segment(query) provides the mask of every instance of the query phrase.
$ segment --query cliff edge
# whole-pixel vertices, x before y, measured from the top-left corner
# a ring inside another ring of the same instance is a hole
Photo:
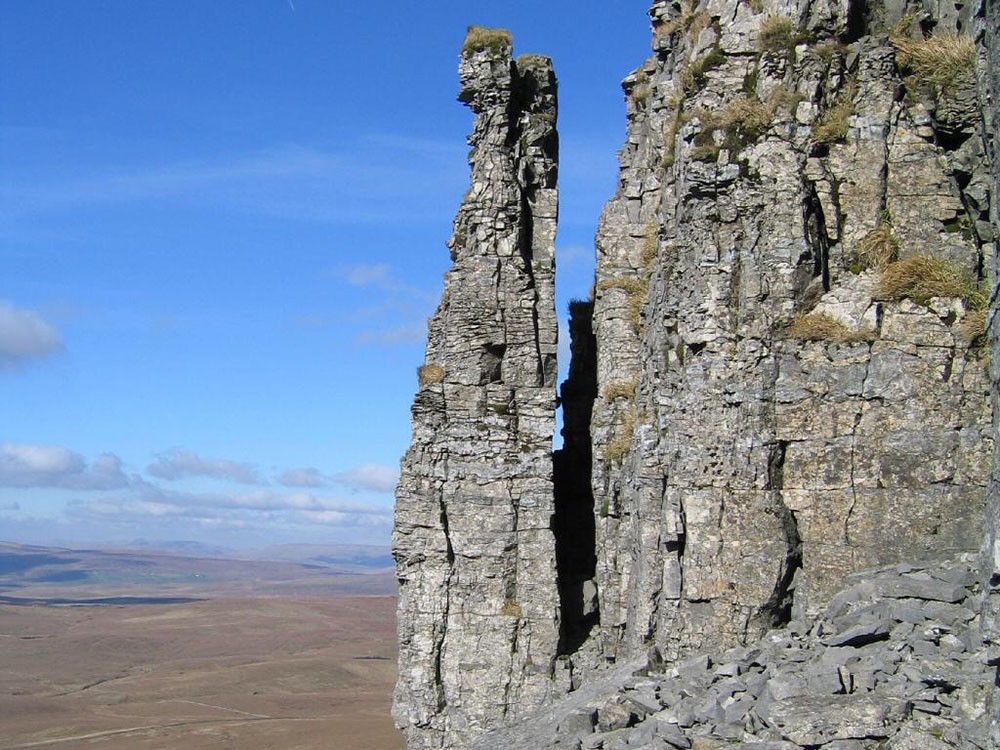
[[[997,224],[997,6],[927,2],[659,0],[651,5],[652,55],[623,81],[629,118],[617,190],[600,217],[594,295],[571,305],[572,364],[562,394],[564,448],[553,454],[556,324],[553,297],[557,151],[555,81],[547,58],[511,56],[511,37],[498,30],[472,29],[461,54],[461,97],[475,112],[470,188],[457,214],[444,296],[432,320],[413,413],[413,441],[403,462],[393,543],[400,583],[400,670],[394,712],[411,748],[671,747],[846,750],[986,747],[997,627],[999,485],[994,455],[997,330],[987,310],[996,307]]]

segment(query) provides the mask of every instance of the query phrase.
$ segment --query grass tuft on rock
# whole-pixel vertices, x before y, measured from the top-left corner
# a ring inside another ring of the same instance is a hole
[[[642,330],[641,319],[642,308],[645,303],[649,285],[647,280],[634,276],[615,276],[600,280],[598,284],[599,290],[620,289],[628,293],[628,317],[633,331],[638,335]]]
[[[824,112],[814,126],[812,133],[814,139],[817,143],[826,144],[841,142],[846,138],[849,130],[849,119],[853,112],[853,103],[843,98]]]
[[[615,463],[620,463],[630,447],[634,433],[636,415],[634,409],[625,413],[622,430],[607,442],[603,455],[605,461]]]
[[[969,37],[963,35],[942,33],[932,35],[923,39],[913,39],[905,36],[893,35],[890,40],[896,49],[897,60],[901,67],[909,71],[918,82],[927,85],[932,85],[947,89],[963,78],[971,81],[974,76],[976,61],[976,53],[974,41]]]
[[[699,33],[710,24],[711,18],[705,10],[695,10],[697,4],[691,0],[687,0],[682,6],[680,14],[674,18],[654,27],[654,33],[657,37],[664,36],[669,36],[681,31],[690,33],[691,37],[696,39]]]
[[[509,30],[502,28],[493,28],[478,26],[469,26],[462,48],[462,53],[472,53],[485,50],[498,54],[512,48],[512,36]]]
[[[860,240],[856,249],[857,261],[859,270],[870,269],[882,272],[898,259],[899,243],[894,232],[891,219],[886,212],[880,221],[879,225]]]
[[[606,402],[610,403],[621,397],[629,401],[634,400],[639,376],[635,376],[630,379],[610,382],[604,386],[602,393],[603,398]]]
[[[696,145],[692,152],[692,157],[697,160],[714,160],[722,147],[735,153],[758,139],[763,132],[773,121],[777,104],[764,104],[754,94],[738,96],[719,111],[698,110],[697,114],[704,126],[695,141]],[[716,141],[715,134],[718,130],[725,133],[721,147]]]
[[[788,54],[794,49],[797,39],[791,19],[785,16],[777,15],[768,15],[762,21],[758,31],[757,44],[758,51],[762,53],[781,54]]]
[[[969,311],[962,319],[957,327],[959,339],[969,346],[985,342],[988,313],[988,308],[984,305],[983,307]]]
[[[516,600],[510,599],[505,601],[500,610],[499,614],[504,617],[523,618],[523,611],[521,605]]]
[[[815,312],[801,315],[795,319],[789,331],[790,338],[806,341],[820,341],[832,343],[851,343],[868,340],[871,336],[870,332],[857,332],[853,331],[840,321],[828,314]]]
[[[891,300],[909,299],[924,306],[934,297],[948,297],[962,299],[968,310],[979,310],[987,305],[987,296],[970,273],[952,261],[930,256],[913,256],[889,264],[883,272],[874,292],[876,298]]]
[[[423,365],[417,368],[418,384],[423,387],[441,382],[444,377],[444,369],[439,365],[431,363]]]
[[[640,253],[640,258],[647,273],[651,272],[655,263],[657,256],[657,225],[655,220],[651,220],[646,226]]]

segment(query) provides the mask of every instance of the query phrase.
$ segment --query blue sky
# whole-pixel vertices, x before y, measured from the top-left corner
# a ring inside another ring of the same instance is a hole
[[[601,206],[615,190],[615,152],[624,136],[624,104],[618,81],[645,57],[649,38],[644,2],[338,3],[315,0],[7,0],[0,4],[0,466],[0,539],[38,543],[87,543],[185,539],[242,548],[281,542],[387,542],[391,521],[391,484],[409,437],[409,415],[427,319],[440,294],[452,218],[469,180],[466,153],[472,114],[457,102],[457,54],[468,23],[509,27],[518,52],[551,54],[560,81],[561,215],[557,252],[560,316],[571,297],[586,295],[592,276],[592,239]]]

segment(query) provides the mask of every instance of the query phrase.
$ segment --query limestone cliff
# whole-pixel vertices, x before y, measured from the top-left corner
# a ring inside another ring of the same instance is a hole
[[[552,690],[551,677],[559,639],[559,607],[552,528],[553,500],[551,441],[554,432],[557,328],[554,306],[554,241],[557,216],[556,84],[549,59],[529,55],[512,62],[509,36],[493,30],[472,29],[461,56],[461,98],[476,114],[470,145],[471,184],[455,220],[450,246],[454,264],[446,275],[444,297],[430,322],[425,364],[419,370],[420,388],[412,408],[413,440],[403,462],[397,493],[393,545],[399,580],[399,680],[393,709],[411,748],[462,747],[468,738],[539,704]]]
[[[1000,426],[1000,327],[996,313],[1000,305],[1000,209],[996,198],[1000,195],[1000,114],[997,107],[1000,102],[1000,1],[987,0],[977,27],[984,53],[985,65],[981,65],[980,88],[985,131],[988,135],[986,145],[992,170],[993,190],[992,222],[994,229],[993,281],[988,330],[988,345],[991,356],[991,386],[994,427]],[[989,489],[984,542],[981,563],[985,596],[981,619],[985,637],[993,646],[993,663],[1000,661],[1000,444],[995,449],[993,467]],[[995,690],[992,696],[992,748],[1000,748],[1000,697]]]
[[[618,193],[605,209],[597,239],[597,280],[594,318],[599,391],[591,432],[595,446],[593,485],[596,501],[601,655],[606,659],[629,657],[655,642],[671,659],[694,647],[745,642],[793,615],[818,611],[846,573],[899,561],[978,548],[992,443],[983,348],[969,344],[983,296],[975,289],[992,257],[989,199],[970,38],[955,43],[965,65],[942,83],[910,72],[904,57],[931,29],[938,40],[970,24],[957,15],[905,5],[834,4],[820,0],[796,6],[709,2],[687,7],[660,1],[652,7],[655,54],[625,80],[630,119]],[[901,294],[889,281],[920,269],[923,263],[969,278],[947,296]]]
[[[552,455],[556,326],[552,297],[556,194],[555,82],[547,59],[511,58],[510,36],[491,30],[471,30],[460,60],[461,97],[476,113],[470,158],[472,185],[457,215],[444,297],[430,324],[427,352],[413,409],[413,441],[402,465],[394,543],[400,582],[400,671],[394,714],[412,748],[468,748],[476,737],[569,695],[522,730],[490,734],[477,747],[691,747],[762,741],[769,750],[938,747],[978,747],[988,691],[987,662],[997,596],[979,616],[979,598],[1000,586],[993,533],[1000,510],[999,491],[986,498],[994,446],[984,329],[989,271],[996,266],[995,177],[988,168],[995,109],[977,88],[977,55],[983,93],[996,83],[996,4],[842,0],[657,2],[651,8],[653,54],[623,81],[629,115],[618,189],[600,217],[594,298],[571,305],[571,378],[562,386],[564,448]],[[812,700],[858,719],[856,735],[807,724]],[[925,681],[920,664],[950,661],[962,675]],[[641,710],[629,679],[636,671],[647,678]],[[914,699],[941,725],[911,721]],[[709,667],[727,648],[725,672]]]

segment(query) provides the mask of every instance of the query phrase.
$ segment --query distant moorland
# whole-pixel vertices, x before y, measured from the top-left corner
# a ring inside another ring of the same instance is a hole
[[[395,671],[395,583],[384,548],[285,546],[254,554],[254,559],[212,558],[141,549],[79,550],[0,544],[0,716],[4,717],[0,750],[47,747],[110,750],[178,749],[211,750],[218,748],[308,750],[338,746],[367,750],[387,750],[403,747],[388,712]]]

